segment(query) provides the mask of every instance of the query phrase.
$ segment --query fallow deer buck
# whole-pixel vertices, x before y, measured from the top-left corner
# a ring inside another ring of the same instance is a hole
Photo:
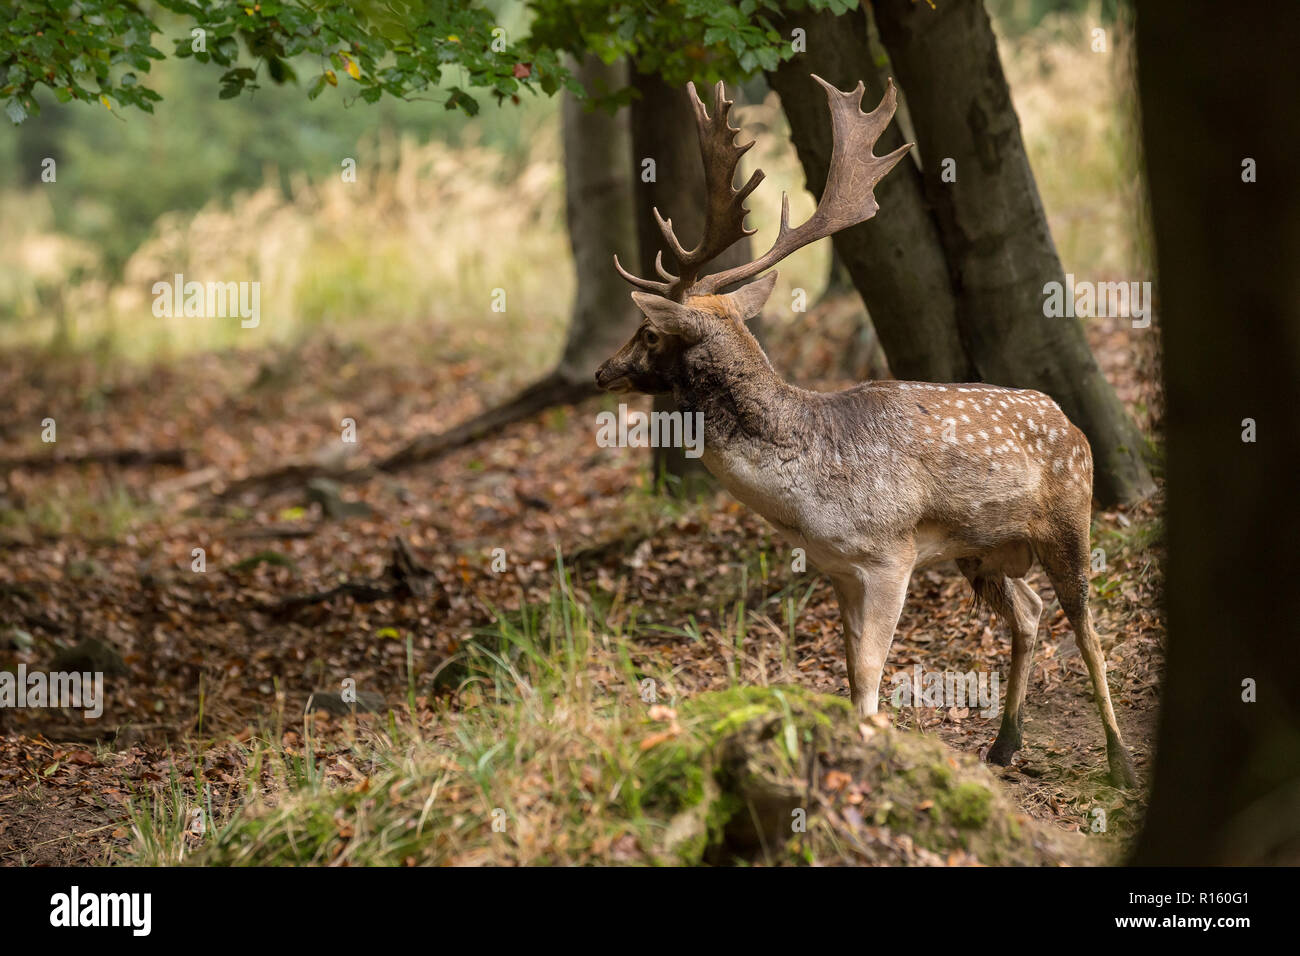
[[[832,581],[841,612],[851,699],[860,715],[876,713],[882,672],[914,568],[953,559],[980,598],[1009,623],[1013,655],[1003,718],[987,759],[1005,765],[1021,745],[1023,704],[1043,601],[1024,580],[1035,557],[1041,562],[1073,627],[1105,728],[1110,772],[1116,784],[1132,786],[1135,775],[1112,709],[1102,650],[1087,607],[1092,461],[1088,442],[1052,399],[1039,392],[986,385],[872,381],[832,394],[793,387],[778,376],[744,322],[759,313],[772,291],[777,274],[767,270],[800,247],[871,218],[879,210],[872,189],[911,148],[911,143],[881,158],[871,149],[894,115],[897,95],[891,79],[881,104],[870,114],[861,112],[862,84],[846,93],[813,76],[828,94],[834,144],[826,186],[812,217],[791,229],[787,196],[783,196],[778,236],[769,251],[745,265],[701,276],[703,266],[747,234],[745,201],[764,178],[757,170],[738,191],[732,182],[740,157],[753,143],[737,146],[723,86],[718,83],[711,117],[691,85],[708,195],[703,238],[687,251],[656,208],[655,218],[679,268],[675,275],[656,257],[657,281],[633,276],[615,261],[645,319],[634,335],[595,375],[598,386],[616,392],[671,393],[684,413],[704,413],[704,464],[726,488],[795,542]],[[763,276],[730,292],[723,291],[767,271]]]

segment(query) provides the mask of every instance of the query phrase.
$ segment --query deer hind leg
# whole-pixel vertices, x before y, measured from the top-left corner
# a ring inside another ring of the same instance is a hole
[[[1041,597],[1022,579],[1010,577],[998,571],[990,572],[981,568],[979,559],[961,559],[957,565],[970,582],[978,597],[1007,623],[1012,637],[1012,658],[1007,692],[1000,729],[987,755],[988,762],[1007,765],[1022,743],[1023,717],[1022,712],[1036,640],[1042,605]]]
[[[905,598],[913,560],[909,554],[879,565],[856,569],[855,573],[831,575],[831,579],[838,599],[842,618],[851,700],[860,716],[874,715],[879,710],[879,689],[884,666]]]
[[[1093,685],[1094,696],[1105,730],[1109,768],[1112,782],[1118,787],[1132,787],[1136,785],[1135,771],[1119,730],[1108,687],[1105,661],[1098,636],[1092,624],[1088,603],[1089,565],[1088,536],[1088,519],[1085,515],[1081,522],[1074,521],[1045,540],[1036,542],[1036,551],[1055,589],[1062,608],[1070,622]]]

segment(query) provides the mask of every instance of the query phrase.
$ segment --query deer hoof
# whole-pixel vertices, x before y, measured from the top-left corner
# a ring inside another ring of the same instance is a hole
[[[999,735],[989,749],[986,759],[988,763],[1003,766],[1009,765],[1020,746],[1019,740],[1012,741]]]
[[[1120,789],[1132,789],[1138,786],[1136,774],[1130,757],[1123,749],[1112,749],[1108,754],[1111,781],[1113,786]]]

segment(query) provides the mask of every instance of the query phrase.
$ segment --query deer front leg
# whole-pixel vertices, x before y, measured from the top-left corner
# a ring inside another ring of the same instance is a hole
[[[912,556],[899,554],[874,565],[856,568],[853,572],[831,576],[841,610],[851,700],[860,716],[874,715],[879,709],[879,689],[883,670],[906,594],[912,566]]]

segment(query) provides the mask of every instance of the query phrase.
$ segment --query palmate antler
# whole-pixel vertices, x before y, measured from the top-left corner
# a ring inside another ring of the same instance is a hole
[[[656,257],[656,270],[664,281],[639,278],[624,270],[615,255],[615,267],[626,280],[639,288],[680,301],[695,281],[701,268],[741,238],[753,234],[754,230],[744,228],[744,220],[748,212],[743,202],[766,176],[761,170],[756,170],[740,190],[733,189],[732,182],[741,156],[753,146],[753,142],[740,146],[735,144],[735,136],[741,131],[729,125],[729,112],[733,102],[726,99],[723,82],[716,84],[712,118],[706,111],[693,83],[688,83],[688,90],[695,114],[704,169],[707,198],[704,233],[698,245],[690,251],[684,249],[675,235],[670,219],[664,219],[657,208],[652,211],[668,246],[678,262],[679,274],[674,276],[664,268],[661,250]]]
[[[753,229],[744,228],[745,200],[765,177],[758,169],[739,191],[731,186],[739,158],[754,144],[736,146],[733,139],[739,130],[729,125],[728,115],[732,102],[726,99],[722,82],[717,83],[713,116],[708,116],[692,82],[688,87],[696,115],[708,194],[704,234],[696,248],[686,252],[673,232],[671,222],[653,210],[668,247],[679,263],[679,275],[670,274],[662,263],[662,251],[656,257],[656,269],[663,281],[640,278],[625,271],[615,255],[616,270],[634,286],[682,302],[687,296],[707,295],[760,274],[801,247],[871,218],[879,209],[873,193],[874,187],[912,147],[910,143],[881,158],[873,155],[872,148],[895,114],[897,94],[891,78],[881,102],[870,114],[861,111],[862,82],[851,92],[842,92],[815,75],[811,77],[827,91],[833,134],[832,155],[825,189],[813,215],[797,228],[790,229],[788,196],[783,192],[779,234],[768,252],[749,263],[699,278],[702,267]]]

